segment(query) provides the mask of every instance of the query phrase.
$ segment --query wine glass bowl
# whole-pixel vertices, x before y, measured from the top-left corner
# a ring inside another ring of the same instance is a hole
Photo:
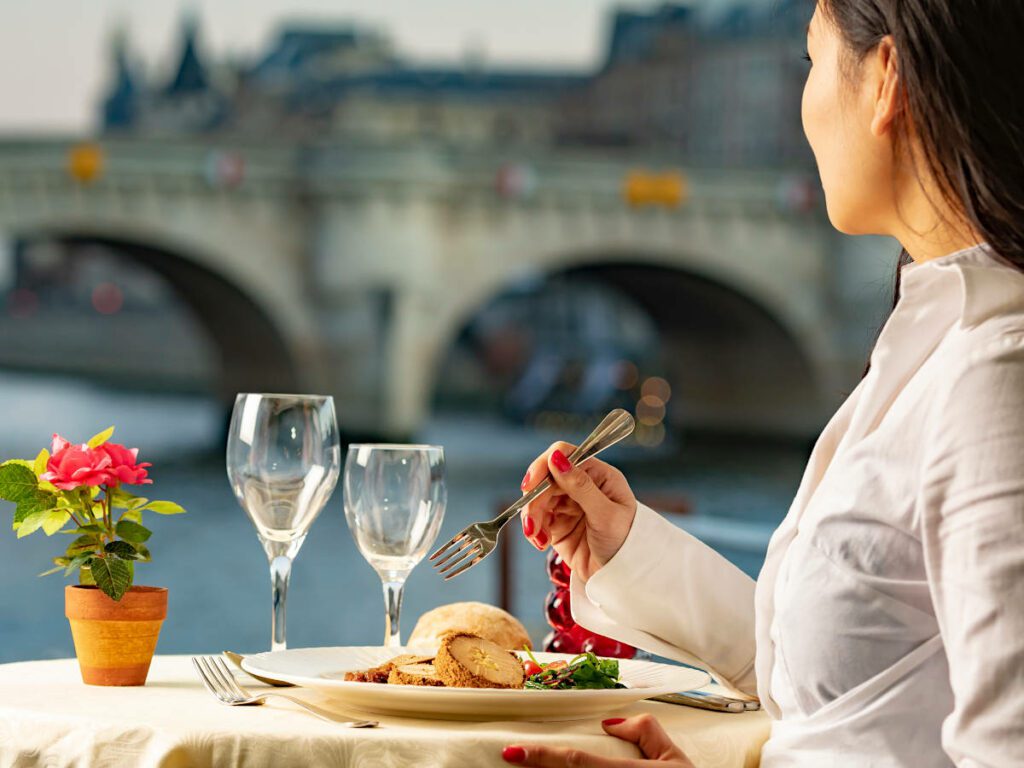
[[[292,559],[296,556],[313,522],[326,504],[336,485],[340,469],[340,447],[332,397],[316,395],[276,395],[244,393],[237,396],[230,427],[227,448],[227,471],[232,488],[240,504],[252,521],[270,562],[273,596],[272,631],[272,651],[286,648],[285,606]]]
[[[442,524],[447,498],[443,447],[430,445],[354,444],[349,446],[345,464],[344,485],[344,503],[346,520],[359,551],[381,578],[384,588],[386,610],[385,646],[400,645],[399,622],[402,590],[409,573],[421,561],[436,539]]]

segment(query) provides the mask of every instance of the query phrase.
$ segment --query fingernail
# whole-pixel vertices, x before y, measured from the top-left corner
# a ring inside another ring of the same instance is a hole
[[[558,471],[564,473],[569,471],[572,469],[572,465],[562,452],[556,449],[551,455],[552,462]]]
[[[534,523],[532,519],[528,516],[523,519],[523,528],[524,532],[527,537],[532,536],[534,531]]]
[[[541,531],[537,536],[537,541],[540,548],[544,548],[548,542],[548,536],[545,532]]]
[[[521,763],[525,760],[526,756],[524,748],[517,746],[506,746],[502,752],[502,759],[509,763]]]
[[[529,481],[529,477],[530,477],[528,470],[527,472],[524,476],[521,483],[521,489],[525,490],[526,487]]]
[[[613,718],[609,719],[602,720],[602,726],[612,726],[620,724],[624,722],[626,718]]]

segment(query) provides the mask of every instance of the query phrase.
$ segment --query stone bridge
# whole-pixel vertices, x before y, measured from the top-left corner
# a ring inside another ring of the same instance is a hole
[[[0,234],[17,242],[48,241],[110,244],[166,278],[211,336],[220,359],[217,389],[225,398],[237,391],[318,391],[334,394],[343,429],[409,435],[428,414],[441,362],[461,328],[494,297],[524,277],[586,274],[608,281],[647,309],[661,333],[684,424],[811,433],[852,381],[864,349],[847,343],[850,302],[837,282],[848,248],[831,230],[819,208],[781,204],[792,177],[779,173],[724,173],[687,169],[681,205],[636,205],[624,199],[624,186],[638,168],[661,172],[673,165],[657,158],[579,150],[484,153],[424,145],[395,150],[366,146],[246,146],[241,183],[210,183],[211,143],[105,139],[86,171],[68,171],[77,143],[71,140],[20,141],[0,140]],[[495,181],[510,167],[525,177],[507,189]]]

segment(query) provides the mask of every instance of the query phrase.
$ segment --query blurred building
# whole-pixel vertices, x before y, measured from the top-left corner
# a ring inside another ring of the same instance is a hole
[[[808,11],[796,0],[773,3],[667,4],[648,12],[620,11],[611,16],[604,60],[595,72],[491,68],[483,58],[470,57],[457,66],[426,66],[409,63],[382,32],[353,25],[284,25],[271,47],[248,62],[219,60],[203,52],[198,22],[190,18],[183,25],[176,68],[159,78],[144,76],[123,34],[111,46],[115,74],[101,114],[104,132],[147,136],[201,134],[367,142],[377,144],[418,141],[472,145],[639,147],[664,150],[686,163],[713,167],[806,164],[810,159],[799,127],[799,100],[806,69],[795,54]]]

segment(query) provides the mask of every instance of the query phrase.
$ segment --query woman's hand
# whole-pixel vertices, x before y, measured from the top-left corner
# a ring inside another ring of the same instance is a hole
[[[524,492],[534,488],[550,473],[553,480],[552,488],[530,503],[521,513],[524,533],[538,549],[544,550],[550,543],[572,571],[587,580],[615,555],[627,537],[635,515],[637,502],[623,474],[612,466],[593,458],[576,467],[571,466],[567,458],[576,447],[570,444],[558,441],[531,464],[521,484]]]
[[[674,744],[656,719],[648,713],[626,719],[616,718],[603,721],[602,726],[607,734],[637,744],[644,759],[618,758],[609,758],[572,749],[534,745],[509,745],[502,751],[502,758],[509,763],[540,768],[643,768],[656,761],[669,768],[696,768],[682,751]]]

